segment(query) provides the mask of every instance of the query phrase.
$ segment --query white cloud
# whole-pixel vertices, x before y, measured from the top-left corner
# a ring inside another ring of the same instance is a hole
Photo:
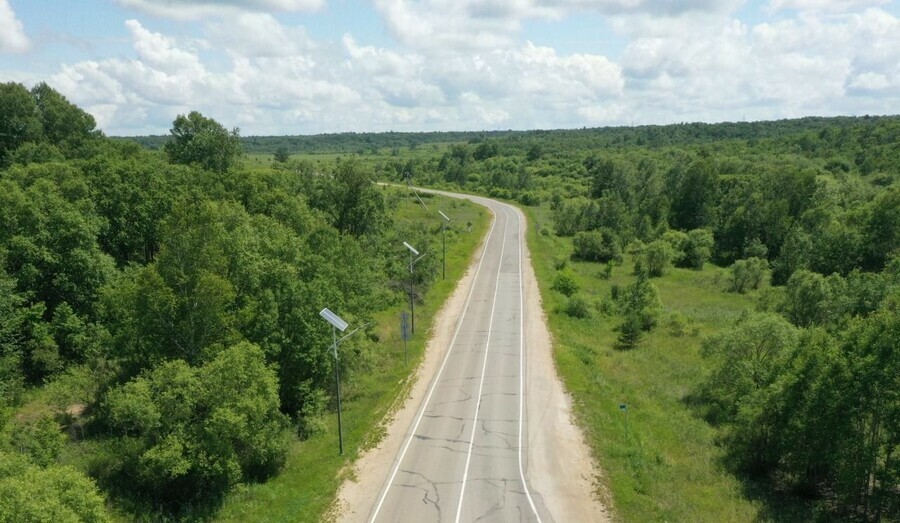
[[[23,25],[17,18],[12,8],[9,4],[8,0],[0,0],[0,52],[21,53],[27,51],[30,47],[30,43],[29,39],[25,33]]]
[[[650,17],[669,17],[692,13],[712,13],[729,12],[740,4],[742,0],[689,0],[683,1],[627,0],[373,0],[393,36],[405,45],[432,53],[449,50],[492,49],[511,46],[521,29],[523,21],[530,19],[558,20],[587,11],[597,12],[605,15],[635,13]]]
[[[325,0],[115,0],[121,5],[139,10],[153,15],[181,20],[202,19],[207,19],[211,17],[221,17],[232,16],[245,11],[253,12],[290,11],[315,11],[324,6]]]
[[[766,8],[771,12],[776,12],[789,9],[801,11],[817,11],[840,12],[847,12],[873,6],[879,6],[889,4],[891,0],[770,0]]]
[[[726,15],[678,17],[672,24],[648,18],[622,17],[612,24],[631,39],[621,58],[626,78],[625,99],[634,106],[634,113],[640,121],[733,120],[745,115],[753,119],[780,118],[813,114],[860,114],[872,111],[874,90],[885,96],[880,101],[881,113],[893,111],[888,92],[900,86],[900,20],[881,9],[869,9],[845,16],[811,11],[779,21],[749,26]]]
[[[675,15],[627,11],[627,0],[550,2],[545,0],[479,2],[463,0],[455,8],[449,0],[424,0],[432,5],[445,1],[447,23],[442,25],[417,5],[391,2],[435,25],[415,26],[423,35],[435,31],[432,44],[413,38],[408,46],[371,45],[347,34],[337,41],[313,41],[302,27],[290,27],[269,14],[242,12],[231,18],[210,20],[202,24],[204,40],[187,39],[158,32],[135,20],[126,21],[133,47],[132,56],[85,61],[64,66],[49,82],[98,117],[99,125],[111,134],[165,133],[176,114],[198,110],[229,127],[239,125],[247,135],[348,131],[579,127],[586,125],[704,121],[793,117],[811,114],[859,114],[890,111],[900,103],[900,19],[878,7],[850,14],[809,11],[750,26],[726,11],[691,10]],[[553,47],[517,40],[515,24],[502,10],[550,9],[561,4],[619,9],[605,20],[627,44],[615,60],[597,53],[563,53]],[[501,28],[473,44],[456,47],[454,38],[468,38],[470,27],[440,32],[465,20],[474,21],[477,28]]]
[[[255,13],[238,13],[240,14],[207,24],[206,33],[209,40],[214,42],[216,48],[226,48],[242,56],[255,57],[292,56],[306,49],[312,48],[314,44],[302,28],[284,28],[271,14]]]

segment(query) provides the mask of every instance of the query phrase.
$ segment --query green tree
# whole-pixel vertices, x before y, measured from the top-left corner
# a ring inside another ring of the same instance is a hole
[[[805,270],[799,270],[792,275],[786,284],[786,299],[784,305],[784,314],[794,324],[801,327],[824,324],[834,317],[834,298],[831,286],[825,277],[817,273]]]
[[[674,227],[683,230],[688,230],[706,227],[713,223],[718,189],[718,177],[714,167],[708,159],[702,159],[694,162],[683,172],[675,170],[669,174],[669,184],[673,187],[671,209],[671,222]]]
[[[241,148],[239,138],[239,130],[235,127],[230,133],[218,122],[210,118],[205,117],[197,111],[192,111],[187,116],[181,115],[177,116],[170,131],[170,138],[164,147],[170,162],[189,165],[198,165],[204,169],[219,173],[223,173],[236,164],[241,154]]]
[[[673,261],[677,259],[680,253],[673,248],[670,243],[664,240],[656,240],[647,245],[635,263],[635,272],[640,273],[646,271],[649,277],[659,277],[665,274],[666,270],[670,267]]]
[[[239,481],[265,479],[281,466],[286,452],[285,419],[279,412],[277,379],[274,372],[266,366],[263,351],[250,343],[240,343],[225,349],[203,367],[193,368],[180,360],[166,362],[108,393],[106,400],[109,424],[119,436],[137,439],[136,455],[125,457],[138,487],[152,494],[156,503],[176,512],[189,503],[203,503],[215,499]]]
[[[274,154],[274,159],[276,162],[284,164],[290,159],[290,154],[289,150],[285,147],[279,147]]]
[[[697,270],[702,270],[705,263],[711,258],[714,245],[714,240],[712,232],[707,229],[693,229],[688,234],[688,239],[684,247],[684,256],[681,261],[681,265]]]
[[[655,326],[662,307],[659,297],[657,288],[650,282],[646,271],[641,271],[635,281],[622,290],[616,300],[620,311],[623,316],[623,323],[618,326],[619,333],[618,342],[620,347],[630,349],[637,345],[643,332],[651,330]]]
[[[70,467],[50,466],[43,469],[30,463],[21,455],[11,454],[0,451],[0,521],[43,521],[100,523],[111,521],[105,510],[105,501],[92,480]]]
[[[622,259],[622,252],[620,242],[618,237],[611,229],[605,228],[589,231],[584,231],[576,233],[573,239],[574,255],[577,258],[588,261],[603,262],[615,261],[620,262]]]
[[[11,82],[0,84],[0,168],[8,164],[7,157],[15,150],[24,143],[40,141],[42,135],[42,130],[40,116],[37,105],[33,97],[26,87],[21,84]]]
[[[735,418],[744,398],[771,384],[777,378],[782,360],[798,343],[797,329],[778,315],[771,313],[752,313],[743,316],[733,328],[714,335],[703,341],[703,353],[712,360],[713,370],[703,386],[704,392],[717,408],[714,417]]]
[[[731,292],[744,293],[750,290],[755,290],[760,288],[766,281],[769,275],[768,264],[767,260],[756,258],[750,258],[745,260],[738,260],[729,267],[728,280],[728,290]]]
[[[355,236],[378,233],[388,222],[382,194],[375,186],[373,176],[354,160],[346,160],[339,163],[333,176],[323,179],[321,189],[321,202],[323,209],[330,215],[333,225],[340,234],[349,234]]]
[[[88,151],[87,146],[96,142],[102,134],[96,127],[96,122],[92,116],[67,100],[65,97],[45,83],[41,82],[33,88],[31,92],[40,114],[41,126],[44,139],[56,146],[68,157],[82,156]]]

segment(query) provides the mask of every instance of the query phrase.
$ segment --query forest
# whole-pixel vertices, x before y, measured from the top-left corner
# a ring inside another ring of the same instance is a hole
[[[332,407],[330,383],[334,362],[327,351],[331,334],[316,313],[325,303],[356,323],[368,322],[378,304],[403,302],[404,265],[395,248],[402,238],[421,245],[437,240],[425,225],[393,222],[375,180],[454,189],[517,202],[535,218],[531,247],[549,268],[537,273],[561,305],[551,316],[586,329],[609,325],[618,356],[640,355],[652,337],[689,328],[692,313],[660,298],[664,290],[694,275],[718,270],[714,293],[753,303],[720,327],[698,326],[689,343],[704,361],[678,400],[715,432],[724,470],[778,499],[805,499],[801,520],[900,520],[900,146],[900,117],[807,118],[783,121],[544,131],[349,134],[308,137],[245,137],[198,113],[178,116],[168,137],[108,138],[96,129],[95,120],[48,86],[1,85],[0,93],[0,470],[0,514],[52,510],[102,522],[107,497],[128,513],[190,515],[194,507],[219,501],[236,485],[275,477],[283,464],[289,439],[312,433],[318,415]],[[22,414],[37,389],[57,403],[54,411]],[[79,467],[61,466],[59,458],[74,439],[79,442]],[[608,297],[581,291],[587,283],[611,282]],[[541,242],[559,241],[570,253],[542,253]],[[416,283],[424,289],[437,272],[434,259]],[[589,346],[582,365],[590,368],[601,357]]]
[[[405,303],[408,278],[403,240],[427,252],[440,242],[440,225],[392,220],[390,196],[373,184],[373,174],[351,158],[316,176],[301,166],[256,170],[242,168],[238,133],[196,112],[177,117],[164,151],[149,151],[134,142],[108,139],[96,127],[94,119],[43,82],[33,88],[9,82],[0,88],[0,388],[0,521],[25,520],[107,521],[107,502],[125,519],[206,518],[236,484],[266,481],[281,470],[291,442],[318,432],[322,415],[333,408],[334,364],[348,381],[366,364],[379,339],[376,331],[368,327],[336,362],[330,351],[332,330],[317,314],[326,305],[354,325],[372,323],[372,314],[390,305]],[[419,300],[436,275],[440,257],[431,257],[416,266],[415,287]]]

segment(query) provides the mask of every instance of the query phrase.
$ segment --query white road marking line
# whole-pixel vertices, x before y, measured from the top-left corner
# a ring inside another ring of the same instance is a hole
[[[469,446],[466,461],[455,521],[459,523],[460,519],[468,473],[477,427],[477,423],[486,371],[487,359],[489,352],[491,331],[492,331],[495,309],[497,301],[503,256],[505,249],[506,239],[509,222],[509,217],[504,206],[503,211],[506,217],[497,272],[495,287],[488,327],[483,364],[472,427]]]
[[[370,519],[371,523],[375,522],[396,475],[427,408],[429,402],[447,362],[451,354],[461,327],[466,316],[482,265],[486,256],[488,247],[493,234],[496,223],[496,217],[492,223],[485,244],[481,259],[476,270],[463,311],[458,321],[450,346],[426,396],[419,414],[400,455],[397,460],[380,498]]]
[[[522,219],[517,209],[516,212],[518,223],[517,236],[519,240],[519,278],[520,300],[520,379],[519,402],[519,422],[518,445],[518,463],[520,476],[526,496],[529,502],[531,508],[537,518],[538,523],[542,522],[541,518],[537,510],[527,484],[524,472],[522,455],[523,453],[523,443],[524,395],[525,368],[524,363],[525,358],[524,339],[525,335],[524,322],[525,310],[524,303],[523,262],[523,244],[525,239],[522,235],[522,228],[521,230]]]

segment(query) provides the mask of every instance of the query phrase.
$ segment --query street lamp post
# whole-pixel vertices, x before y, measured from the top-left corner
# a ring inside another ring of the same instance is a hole
[[[445,236],[446,226],[450,223],[451,219],[444,213],[438,209],[438,212],[443,219],[442,224],[442,279],[446,279],[446,247]]]
[[[335,362],[334,366],[335,372],[339,437],[339,451],[342,456],[344,449],[342,431],[342,415],[341,396],[339,366],[338,348],[341,342],[342,342],[367,325],[367,324],[357,328],[340,338],[336,337],[338,329],[343,333],[348,326],[348,323],[327,308],[323,308],[320,312],[320,316],[330,323],[332,327],[333,337],[332,349]]]
[[[404,241],[403,244],[409,251],[409,262],[410,282],[409,295],[411,319],[411,334],[415,333],[414,295],[414,281],[413,272],[414,264],[423,258],[428,253],[420,255],[418,251],[408,243]]]

